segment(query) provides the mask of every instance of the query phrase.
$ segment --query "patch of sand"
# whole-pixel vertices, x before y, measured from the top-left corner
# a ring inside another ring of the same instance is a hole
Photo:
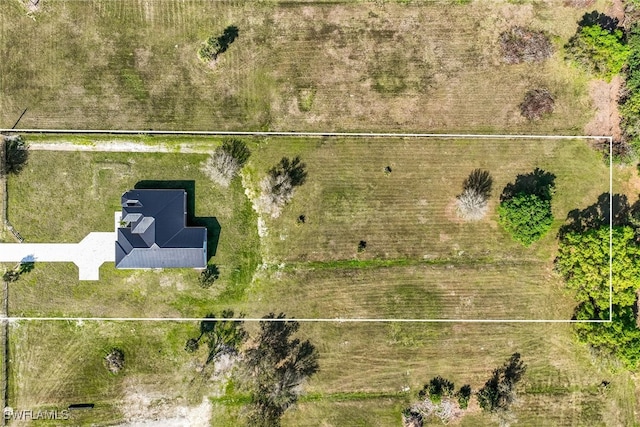
[[[615,76],[610,83],[600,80],[592,81],[589,86],[589,91],[596,113],[594,117],[585,127],[585,134],[590,135],[611,135],[617,142],[621,139],[620,116],[618,110],[618,102],[621,86],[624,80],[619,76]]]
[[[204,396],[201,404],[196,406],[187,406],[163,397],[157,393],[147,393],[139,389],[127,391],[122,410],[127,421],[118,427],[205,427],[210,425],[211,413],[212,407],[210,401]]]

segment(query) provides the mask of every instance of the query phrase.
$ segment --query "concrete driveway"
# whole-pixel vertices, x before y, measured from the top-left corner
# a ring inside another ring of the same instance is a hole
[[[99,280],[99,267],[106,262],[115,262],[115,250],[116,232],[91,232],[78,244],[61,243],[0,243],[0,262],[72,262],[78,266],[80,280]]]

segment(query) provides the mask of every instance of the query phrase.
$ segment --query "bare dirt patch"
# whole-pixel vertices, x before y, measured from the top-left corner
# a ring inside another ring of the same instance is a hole
[[[146,391],[141,387],[132,385],[125,392],[122,409],[126,422],[119,427],[147,427],[151,426],[176,427],[204,427],[210,425],[211,411],[211,404],[207,398],[203,397],[202,404],[195,406],[189,406],[180,399],[172,399],[165,397],[162,393]]]
[[[621,138],[620,117],[618,109],[618,103],[620,90],[622,83],[622,77],[616,76],[608,83],[602,80],[596,80],[591,82],[589,86],[589,93],[596,111],[596,113],[592,120],[585,126],[584,130],[587,135],[611,135],[614,139],[619,141]]]
[[[605,10],[605,14],[614,18],[618,19],[620,25],[624,25],[625,17],[625,6],[623,0],[613,0],[607,3],[609,3]]]

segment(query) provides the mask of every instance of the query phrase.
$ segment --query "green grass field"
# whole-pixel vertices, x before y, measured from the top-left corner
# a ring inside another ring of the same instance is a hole
[[[570,209],[587,207],[608,187],[608,164],[582,141],[346,140],[322,139],[247,139],[253,153],[243,183],[252,187],[282,155],[301,155],[310,176],[278,219],[264,218],[268,234],[258,240],[256,218],[238,178],[227,191],[215,187],[198,169],[205,155],[177,154],[33,152],[27,169],[9,181],[9,215],[14,224],[28,241],[75,240],[93,229],[108,230],[121,192],[139,180],[195,180],[196,215],[218,217],[222,228],[218,251],[211,261],[221,267],[222,277],[211,290],[198,288],[196,271],[120,271],[104,264],[99,282],[78,282],[76,268],[69,264],[41,264],[10,287],[10,315],[134,316],[200,316],[230,307],[256,318],[273,310],[297,317],[346,317],[567,319],[575,305],[552,271],[556,232]],[[633,425],[636,389],[627,372],[609,370],[573,341],[569,325],[348,323],[304,323],[300,332],[319,347],[321,371],[306,387],[307,396],[284,417],[284,425],[398,425],[401,409],[414,401],[416,391],[435,374],[478,389],[511,352],[520,351],[530,368],[515,413],[522,425]],[[97,410],[76,420],[79,424],[127,418],[122,408],[139,397],[134,390],[165,400],[166,405],[198,405],[203,395],[216,396],[217,382],[192,386],[199,358],[183,351],[184,341],[196,333],[197,325],[126,323],[66,323],[21,322],[11,327],[11,401],[17,407],[53,408],[93,397]],[[495,204],[503,185],[538,166],[556,174],[555,220],[551,234],[527,249],[511,241],[496,224]],[[488,218],[474,225],[461,223],[448,207],[460,191],[463,179],[473,167],[488,168],[494,176],[493,208]],[[115,378],[106,374],[100,356],[114,342],[133,355],[124,376]],[[228,401],[234,394],[213,398],[211,425],[235,426],[241,407]],[[475,411],[462,420],[462,426],[492,423],[491,418]],[[84,207],[64,194],[102,192],[99,200],[90,197]],[[629,180],[629,169],[615,168],[615,189]],[[105,165],[128,165],[126,173],[101,172]],[[86,220],[67,221],[67,212],[88,212]],[[35,222],[32,211],[47,212],[46,221]],[[198,146],[217,145],[217,139],[197,139]],[[64,357],[57,357],[60,343],[70,343]],[[357,241],[367,239],[367,251],[357,252]],[[295,222],[300,213],[307,216],[305,225]],[[57,360],[58,368],[49,371],[49,360]],[[598,388],[603,379],[612,383],[607,389]],[[171,146],[171,138],[153,140]],[[147,359],[154,359],[154,369],[147,368]],[[158,337],[165,334],[171,339],[165,344]],[[84,384],[92,371],[97,379]],[[166,372],[156,380],[153,372]],[[65,188],[52,194],[48,188]]]
[[[375,2],[240,2],[116,0],[105,2],[62,0],[43,2],[32,20],[17,0],[0,3],[0,89],[3,94],[2,127],[11,127],[25,107],[29,109],[19,126],[40,128],[187,129],[362,130],[555,133],[580,134],[590,115],[586,77],[566,64],[561,51],[585,10],[563,6],[561,1],[518,4],[511,2],[405,1]],[[505,65],[499,58],[498,35],[511,25],[526,25],[549,32],[556,52],[551,59],[542,64]],[[527,90],[546,86],[556,98],[555,114],[541,122],[529,122],[520,116],[519,106]],[[196,52],[202,41],[234,24],[240,34],[212,69],[198,60]]]
[[[141,182],[188,187],[195,208],[192,219],[215,217],[222,226],[216,252],[210,261],[220,267],[220,278],[209,290],[198,287],[198,271],[183,269],[159,271],[116,270],[112,264],[102,265],[99,282],[80,282],[74,264],[40,264],[9,287],[9,316],[199,317],[229,308],[253,318],[280,311],[296,318],[569,319],[576,305],[553,270],[558,232],[570,211],[590,206],[609,189],[609,164],[583,140],[492,140],[383,138],[245,138],[253,154],[240,179],[224,190],[215,185],[199,170],[206,154],[220,143],[220,138],[140,136],[32,135],[26,141],[91,146],[99,143],[137,143],[168,149],[169,153],[109,153],[32,151],[28,166],[8,183],[8,218],[27,242],[77,242],[91,231],[111,231],[121,194]],[[445,0],[254,2],[187,0],[41,0],[37,11],[28,16],[23,0],[0,1],[0,127],[10,127],[27,107],[18,128],[195,129],[563,134],[581,134],[594,112],[588,76],[567,64],[562,50],[586,10],[567,6],[564,1],[471,1]],[[401,410],[417,400],[416,391],[437,374],[476,391],[511,354],[519,351],[528,367],[512,412],[519,426],[638,426],[640,392],[635,375],[577,343],[570,325],[546,323],[390,323],[304,322],[298,335],[311,340],[320,353],[320,371],[305,385],[303,398],[283,418],[283,426],[401,426]],[[198,324],[189,322],[20,321],[9,324],[9,406],[18,409],[64,409],[73,403],[95,403],[94,410],[74,413],[68,425],[103,426],[155,418],[167,422],[179,412],[205,412],[192,425],[236,427],[247,396],[210,370],[201,371],[206,349],[190,354],[183,349],[187,339],[198,335]],[[552,230],[528,249],[513,241],[498,224],[496,209],[504,186],[537,167],[556,175]],[[269,169],[284,156],[298,156],[307,164],[308,179],[277,219],[256,214],[250,198]],[[554,47],[554,55],[544,63],[507,65],[500,60],[498,35],[514,24],[548,32]],[[489,169],[494,179],[489,215],[478,223],[465,223],[456,216],[455,200],[467,175],[475,168]],[[539,121],[526,121],[518,109],[527,90],[545,87],[555,98],[555,112]],[[234,24],[240,34],[213,66],[201,63],[195,54],[202,41]],[[615,165],[613,189],[635,201],[640,190],[636,167]],[[126,369],[118,375],[108,373],[102,359],[113,346],[125,350]],[[474,404],[459,426],[499,425]],[[246,328],[253,333],[258,324],[248,321]]]
[[[33,152],[28,168],[9,182],[9,218],[27,241],[78,241],[89,232],[110,230],[120,194],[140,181],[194,181],[196,216],[216,216],[222,228],[217,252],[211,261],[220,267],[222,277],[213,288],[204,290],[197,286],[197,273],[187,269],[163,273],[115,269],[111,263],[103,265],[99,283],[77,281],[76,266],[59,264],[36,269],[13,286],[9,307],[13,314],[40,316],[53,313],[68,316],[161,317],[199,317],[230,304],[254,318],[280,309],[298,317],[320,317],[514,319],[569,318],[572,306],[552,268],[556,234],[570,209],[587,207],[608,189],[608,165],[583,141],[501,141],[432,139],[424,140],[377,139],[371,140],[272,139],[250,144],[253,154],[247,169],[246,185],[253,186],[281,156],[299,154],[307,166],[309,178],[279,219],[265,218],[266,236],[258,240],[257,220],[238,178],[228,190],[219,189],[198,170],[205,155],[166,154]],[[556,219],[554,229],[542,240],[528,249],[513,241],[497,224],[496,208],[502,188],[519,174],[532,171],[537,166],[557,175],[553,208]],[[476,166],[488,169],[495,179],[489,217],[474,224],[457,219],[454,197],[462,191],[462,181]],[[359,240],[367,241],[366,251],[357,252]],[[303,213],[307,219],[303,225],[295,220]],[[392,173],[384,174],[384,166],[391,165]],[[261,259],[264,267],[254,273]]]

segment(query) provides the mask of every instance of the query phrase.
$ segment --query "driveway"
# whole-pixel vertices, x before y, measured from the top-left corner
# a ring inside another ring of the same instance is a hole
[[[72,262],[78,266],[80,280],[99,280],[99,267],[106,262],[115,262],[115,248],[116,232],[91,232],[78,244],[61,243],[0,243],[0,262]]]

